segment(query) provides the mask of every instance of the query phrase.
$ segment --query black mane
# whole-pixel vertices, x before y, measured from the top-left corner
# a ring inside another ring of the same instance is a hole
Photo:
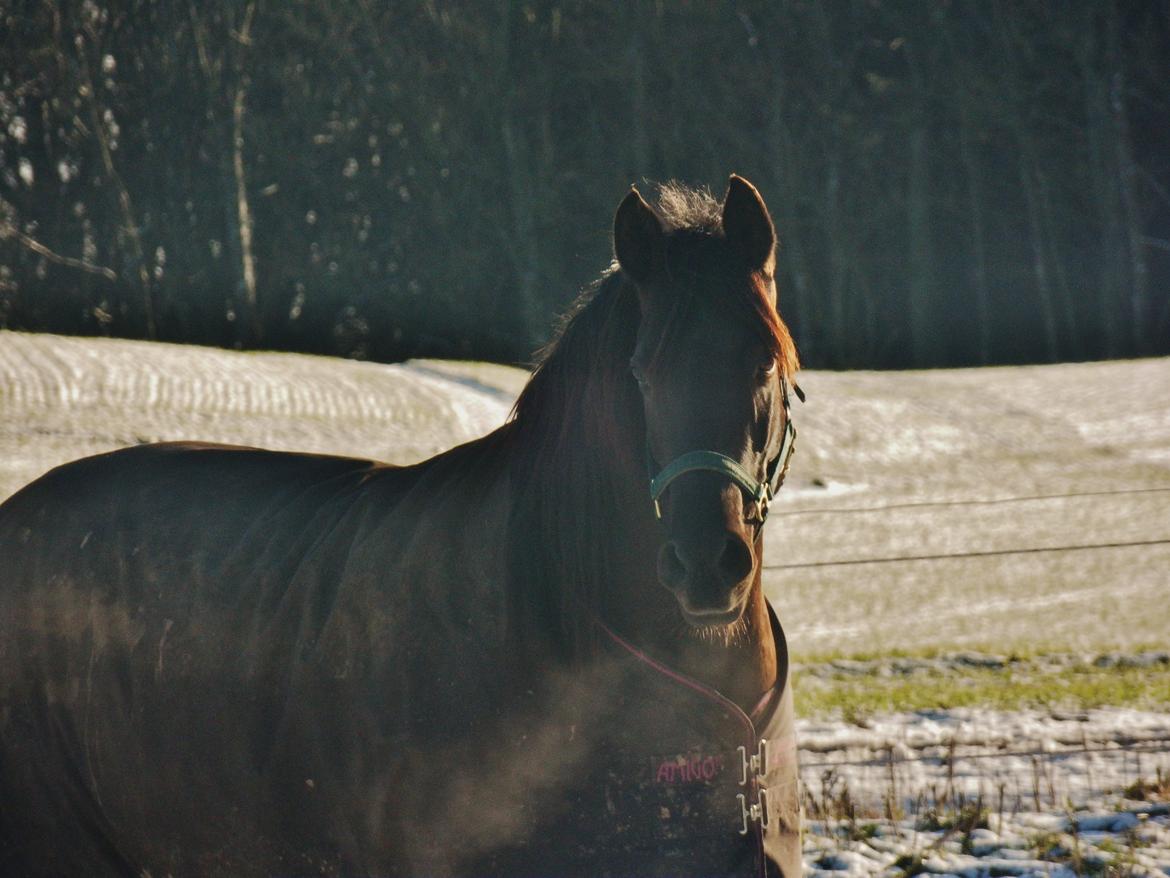
[[[517,635],[548,631],[555,651],[570,660],[592,652],[594,628],[591,613],[610,570],[604,547],[612,544],[607,529],[614,498],[613,470],[638,469],[637,450],[645,444],[639,397],[627,368],[638,330],[638,306],[635,289],[613,267],[579,297],[555,341],[544,350],[540,364],[517,401],[510,426],[516,447],[511,466],[518,491],[509,526],[509,549],[512,586],[510,618],[515,622]]]

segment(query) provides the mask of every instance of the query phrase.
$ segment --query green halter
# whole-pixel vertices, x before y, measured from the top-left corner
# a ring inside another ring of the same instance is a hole
[[[654,460],[647,447],[648,468],[651,474],[650,491],[657,517],[662,518],[659,498],[673,481],[686,473],[696,471],[712,471],[728,477],[739,485],[755,502],[758,519],[761,525],[766,519],[770,504],[782,485],[789,469],[795,446],[796,431],[792,420],[786,382],[781,378],[786,422],[784,436],[779,454],[769,463],[763,480],[757,480],[740,463],[718,452],[702,450],[688,452],[675,459],[654,476]],[[797,395],[803,399],[800,389],[796,388]]]

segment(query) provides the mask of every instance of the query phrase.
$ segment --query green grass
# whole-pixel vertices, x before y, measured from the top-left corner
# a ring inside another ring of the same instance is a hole
[[[797,669],[793,683],[798,715],[810,718],[838,716],[855,722],[875,713],[966,707],[979,707],[1003,710],[1031,708],[1083,709],[1110,706],[1158,710],[1170,709],[1170,665],[1141,668],[1098,668],[1088,663],[1050,669],[1027,662],[997,670],[970,668],[920,671],[908,676],[893,674],[813,674]]]
[[[953,644],[944,644],[905,648],[889,648],[872,651],[859,650],[851,651],[838,650],[801,652],[790,650],[790,661],[804,665],[826,664],[838,660],[887,662],[899,659],[936,659],[950,657],[960,654],[979,654],[998,657],[1007,662],[1042,660],[1055,655],[1066,655],[1072,652],[1068,644],[1047,644],[1042,641],[1035,641],[1029,646],[1014,646],[1009,649],[990,643],[965,644],[960,647]],[[1118,648],[1115,652],[1130,655],[1146,652],[1159,652],[1167,650],[1167,643],[1155,641],[1137,641]],[[1098,650],[1089,654],[1090,659],[1109,651]]]

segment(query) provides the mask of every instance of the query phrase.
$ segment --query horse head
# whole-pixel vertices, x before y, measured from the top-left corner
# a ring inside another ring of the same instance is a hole
[[[771,494],[784,474],[793,434],[788,415],[788,386],[796,361],[791,339],[776,311],[775,260],[776,234],[768,210],[755,187],[734,174],[722,204],[709,203],[719,213],[700,225],[671,215],[697,210],[684,193],[665,189],[657,212],[633,188],[617,210],[614,229],[615,253],[622,273],[638,290],[640,321],[629,373],[641,392],[645,429],[645,452],[656,513],[661,520],[663,538],[657,560],[658,579],[675,597],[685,621],[698,628],[733,625],[741,616],[760,575],[762,526]]]

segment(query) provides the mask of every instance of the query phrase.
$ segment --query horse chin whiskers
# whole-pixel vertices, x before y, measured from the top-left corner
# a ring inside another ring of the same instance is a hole
[[[747,625],[742,613],[734,622],[720,624],[696,625],[688,622],[684,619],[681,624],[681,633],[686,637],[698,640],[705,643],[728,647],[738,644],[747,634]]]

